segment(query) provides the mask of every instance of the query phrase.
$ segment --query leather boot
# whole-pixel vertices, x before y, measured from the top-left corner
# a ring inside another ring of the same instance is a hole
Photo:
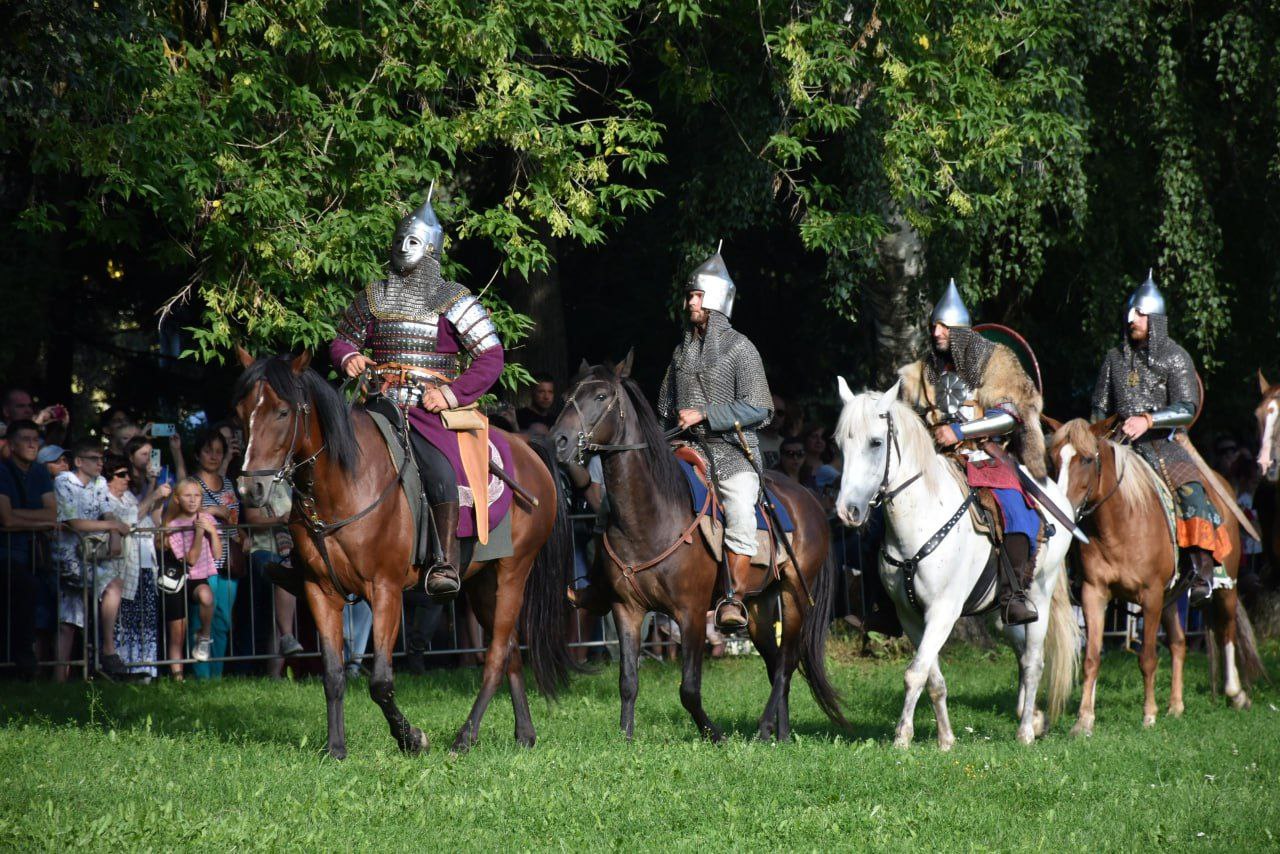
[[[457,595],[461,587],[458,565],[460,559],[457,532],[459,506],[458,502],[446,502],[440,504],[432,505],[431,510],[442,556],[438,562],[427,570],[425,582],[426,591],[434,600],[450,599]]]
[[[732,589],[716,604],[714,612],[714,622],[717,629],[726,634],[736,632],[748,626],[748,618],[745,606],[740,597],[741,593],[745,591],[749,572],[750,556],[736,553],[726,549],[729,573]]]
[[[1199,608],[1204,606],[1212,600],[1212,580],[1214,568],[1214,562],[1211,554],[1202,549],[1192,547],[1184,550],[1187,559],[1190,563],[1194,576],[1189,592],[1189,606],[1193,608]]]
[[[1004,555],[1009,564],[1007,568],[1002,567],[999,573],[1000,583],[999,601],[1002,620],[1005,624],[1011,626],[1028,624],[1038,619],[1038,611],[1027,597],[1025,591],[1029,578],[1034,572],[1029,538],[1024,535],[1007,535],[1004,541]]]

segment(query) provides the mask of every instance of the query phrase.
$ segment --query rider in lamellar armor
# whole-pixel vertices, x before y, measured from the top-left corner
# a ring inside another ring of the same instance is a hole
[[[762,361],[753,343],[729,324],[737,291],[719,251],[694,271],[685,289],[689,323],[682,341],[675,349],[658,395],[658,416],[669,424],[686,428],[707,451],[725,519],[725,547],[728,554],[730,585],[714,610],[718,627],[729,632],[747,626],[747,610],[734,591],[744,591],[750,562],[757,549],[755,508],[761,491],[760,477],[752,460],[759,460],[758,430],[772,418],[772,399]],[[746,450],[740,443],[745,436]]]
[[[1121,429],[1136,451],[1158,472],[1173,492],[1178,506],[1177,543],[1196,575],[1191,592],[1192,605],[1204,604],[1210,598],[1213,566],[1231,550],[1221,517],[1207,495],[1201,475],[1188,451],[1173,438],[1193,422],[1200,403],[1199,386],[1193,362],[1186,350],[1169,337],[1166,302],[1149,272],[1147,280],[1132,293],[1126,305],[1126,334],[1121,344],[1108,352],[1099,371],[1092,402],[1094,421],[1116,414],[1122,419]]]
[[[999,505],[1003,519],[1003,547],[1009,566],[999,574],[1001,614],[1005,624],[1016,625],[1035,621],[1038,612],[1024,593],[1033,575],[1042,521],[1016,472],[981,450],[986,440],[1004,443],[1036,480],[1046,478],[1045,447],[1040,422],[1043,398],[1014,353],[1005,346],[988,340],[971,328],[970,316],[952,279],[930,316],[931,348],[924,358],[901,369],[903,400],[921,413],[934,432],[935,442],[941,447],[961,446],[971,487],[991,489]]]
[[[504,354],[498,334],[483,304],[463,286],[443,279],[439,267],[444,232],[430,204],[430,192],[426,203],[399,222],[390,250],[391,269],[386,279],[374,282],[361,291],[343,314],[329,352],[333,362],[350,378],[372,367],[380,376],[382,392],[369,403],[372,409],[394,405],[406,415],[414,433],[414,442],[442,556],[426,571],[426,592],[442,598],[456,593],[460,587],[458,537],[474,534],[476,507],[484,508],[487,485],[468,485],[461,462],[457,436],[443,426],[439,412],[470,404],[490,389],[503,370]],[[489,506],[489,519],[500,519],[511,497],[506,491]],[[498,436],[491,437],[509,467],[509,451]]]

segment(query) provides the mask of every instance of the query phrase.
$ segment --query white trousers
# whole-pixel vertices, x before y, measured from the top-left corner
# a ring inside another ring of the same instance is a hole
[[[725,523],[725,546],[735,553],[754,556],[757,550],[755,505],[759,494],[759,479],[756,473],[749,471],[739,473],[720,480],[718,497],[724,509]]]

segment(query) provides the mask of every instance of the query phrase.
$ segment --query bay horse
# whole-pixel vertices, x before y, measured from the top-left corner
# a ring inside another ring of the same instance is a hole
[[[1259,511],[1260,532],[1263,537],[1262,546],[1271,570],[1273,582],[1280,574],[1280,383],[1270,384],[1259,368],[1258,377],[1261,399],[1256,411],[1259,433],[1259,454],[1257,461],[1262,476],[1273,488],[1269,507],[1255,505]]]
[[[1144,680],[1143,727],[1152,727],[1156,721],[1155,677],[1158,659],[1157,630],[1163,624],[1171,654],[1172,677],[1168,715],[1178,717],[1184,712],[1183,683],[1186,637],[1172,593],[1182,594],[1185,588],[1170,589],[1176,572],[1174,537],[1160,493],[1156,473],[1130,446],[1107,439],[1112,419],[1091,424],[1080,418],[1061,425],[1049,442],[1051,468],[1090,541],[1077,546],[1083,581],[1081,597],[1087,636],[1082,695],[1074,735],[1092,735],[1095,723],[1096,691],[1106,607],[1112,596],[1139,605],[1143,614],[1143,639],[1139,662]],[[1250,700],[1240,678],[1241,671],[1247,684],[1262,673],[1262,665],[1234,587],[1214,591],[1209,619],[1213,634],[1221,641],[1225,662],[1225,691],[1235,709],[1248,708]],[[1230,578],[1236,579],[1241,552],[1239,524],[1214,489],[1205,488],[1227,528],[1232,550],[1223,563]],[[1219,486],[1230,496],[1230,487],[1219,478]]]
[[[722,587],[719,564],[700,535],[686,480],[649,403],[631,376],[632,354],[614,368],[584,365],[550,434],[561,462],[576,458],[580,444],[601,454],[605,490],[611,510],[602,544],[611,556],[603,560],[604,578],[597,569],[592,586],[602,588],[615,620],[621,653],[619,683],[621,702],[620,727],[628,740],[633,735],[642,621],[649,610],[669,615],[679,624],[682,673],[679,698],[703,737],[718,743],[724,736],[702,707],[701,680],[707,613]],[[759,588],[745,593],[749,635],[764,661],[772,689],[758,725],[757,738],[790,739],[789,694],[792,675],[799,665],[820,708],[835,723],[846,727],[839,696],[826,673],[825,650],[836,569],[828,559],[829,533],[822,508],[814,496],[796,482],[767,474],[769,486],[796,524],[792,542],[798,565],[782,564],[779,581],[758,566]],[[781,621],[780,645],[775,634],[775,621]]]
[[[955,741],[946,703],[947,686],[939,665],[939,652],[969,603],[974,614],[994,605],[997,584],[972,603],[967,602],[979,584],[991,555],[992,543],[976,531],[968,518],[969,491],[947,470],[953,465],[935,449],[932,437],[919,415],[899,399],[899,381],[885,393],[865,392],[855,396],[841,376],[836,383],[844,406],[835,433],[845,462],[836,512],[845,524],[856,528],[867,521],[874,503],[883,503],[886,534],[879,562],[880,576],[916,652],[904,675],[905,697],[893,744],[907,749],[914,735],[914,710],[926,685],[934,708],[939,749],[950,750]],[[1039,614],[1037,621],[1021,626],[1004,626],[1004,632],[1018,656],[1019,676],[1017,739],[1029,745],[1043,732],[1045,720],[1035,703],[1042,675],[1047,678],[1049,722],[1056,720],[1070,694],[1078,657],[1079,631],[1069,600],[1064,562],[1071,536],[1060,524],[1038,549],[1034,578],[1026,593]],[[1066,500],[1050,480],[1040,486],[1063,511],[1069,511]]]
[[[304,592],[319,632],[328,723],[328,754],[341,760],[347,754],[343,708],[345,681],[342,657],[344,592],[362,596],[372,606],[375,653],[369,687],[371,698],[381,708],[400,749],[411,755],[430,749],[427,735],[409,723],[395,703],[391,656],[400,629],[403,591],[417,583],[419,571],[411,565],[415,542],[414,521],[383,435],[363,407],[352,407],[310,367],[311,356],[254,358],[237,348],[244,370],[234,390],[233,404],[245,428],[246,448],[240,490],[247,506],[263,506],[271,488],[294,488],[295,499],[289,525],[294,544],[294,565],[304,570]],[[572,554],[567,503],[560,492],[551,453],[508,433],[514,465],[511,477],[540,501],[532,507],[517,496],[511,505],[513,555],[486,563],[471,563],[463,577],[469,602],[489,638],[479,694],[452,745],[452,752],[463,752],[478,742],[481,720],[505,673],[510,688],[517,743],[532,747],[536,738],[525,688],[519,638],[524,638],[536,682],[542,694],[553,698],[572,668],[566,644],[567,605],[561,595]],[[332,574],[316,545],[319,539],[303,516],[304,508],[331,531],[322,539],[332,565]]]

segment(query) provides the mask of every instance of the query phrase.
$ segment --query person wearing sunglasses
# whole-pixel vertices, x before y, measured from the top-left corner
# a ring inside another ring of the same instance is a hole
[[[93,441],[82,441],[73,448],[74,469],[59,475],[54,484],[57,507],[57,520],[62,526],[54,541],[53,558],[59,577],[59,614],[58,661],[69,661],[77,629],[83,630],[87,624],[83,591],[93,575],[93,601],[99,604],[103,671],[110,677],[124,672],[123,664],[115,654],[114,624],[120,601],[120,583],[106,561],[91,567],[83,561],[80,548],[82,535],[100,532],[111,532],[122,536],[129,533],[129,525],[123,521],[103,518],[110,508],[109,485],[103,476],[104,456],[101,445]],[[65,682],[69,675],[69,666],[61,665],[55,669],[55,680]]]
[[[782,440],[779,450],[779,462],[774,468],[789,478],[800,482],[800,472],[806,456],[804,441],[799,437],[789,437]]]

